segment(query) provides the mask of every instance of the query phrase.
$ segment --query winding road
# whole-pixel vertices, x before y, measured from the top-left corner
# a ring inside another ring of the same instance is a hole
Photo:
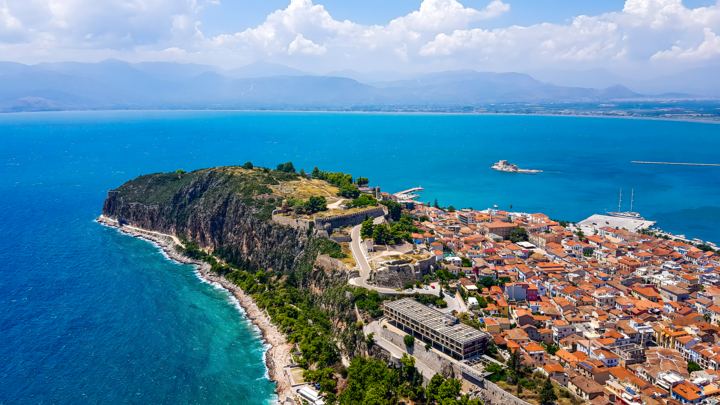
[[[415,288],[410,292],[404,290],[398,291],[392,288],[386,288],[374,286],[367,283],[372,271],[366,255],[361,246],[361,238],[360,234],[361,224],[353,228],[351,232],[352,241],[350,245],[353,256],[360,269],[360,276],[349,280],[350,284],[366,288],[370,290],[375,290],[380,293],[392,295],[403,295],[417,293],[439,296],[440,287],[435,282],[435,289],[426,290]]]

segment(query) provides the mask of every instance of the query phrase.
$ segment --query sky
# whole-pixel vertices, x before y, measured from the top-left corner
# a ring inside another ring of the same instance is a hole
[[[313,73],[324,73],[336,70],[422,72],[456,69],[473,69],[481,71],[523,71],[544,69],[575,70],[603,69],[637,75],[679,71],[695,67],[720,65],[720,0],[324,0],[0,0],[0,59],[30,64],[42,62],[74,61],[93,62],[114,58],[135,62],[158,61],[210,64],[230,69],[260,60],[284,64]]]

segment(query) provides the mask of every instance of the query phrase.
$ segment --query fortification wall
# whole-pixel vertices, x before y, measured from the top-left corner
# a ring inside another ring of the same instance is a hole
[[[304,230],[308,230],[312,221],[307,220],[303,219],[295,219],[279,215],[276,215],[278,211],[274,211],[272,215],[272,221],[280,225],[283,225],[292,227],[298,229]]]
[[[377,218],[382,216],[383,218],[387,213],[387,209],[384,205],[374,208],[354,213],[339,215],[328,218],[316,217],[315,220],[315,226],[320,229],[324,229],[330,232],[333,228],[337,228],[343,226],[353,226],[361,224],[363,221],[372,217]]]

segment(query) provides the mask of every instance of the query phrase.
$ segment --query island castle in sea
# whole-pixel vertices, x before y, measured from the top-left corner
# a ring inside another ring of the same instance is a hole
[[[516,173],[534,174],[543,172],[541,170],[537,170],[521,169],[517,166],[513,164],[508,164],[507,160],[500,160],[499,162],[494,164],[491,168],[492,169],[500,171]]]

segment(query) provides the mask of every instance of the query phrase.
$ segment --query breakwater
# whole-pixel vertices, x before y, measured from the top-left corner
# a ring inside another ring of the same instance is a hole
[[[677,165],[698,166],[711,166],[720,167],[720,164],[715,164],[693,163],[686,163],[664,162],[655,162],[637,161],[633,161],[630,163],[637,164],[648,164],[669,165]]]

